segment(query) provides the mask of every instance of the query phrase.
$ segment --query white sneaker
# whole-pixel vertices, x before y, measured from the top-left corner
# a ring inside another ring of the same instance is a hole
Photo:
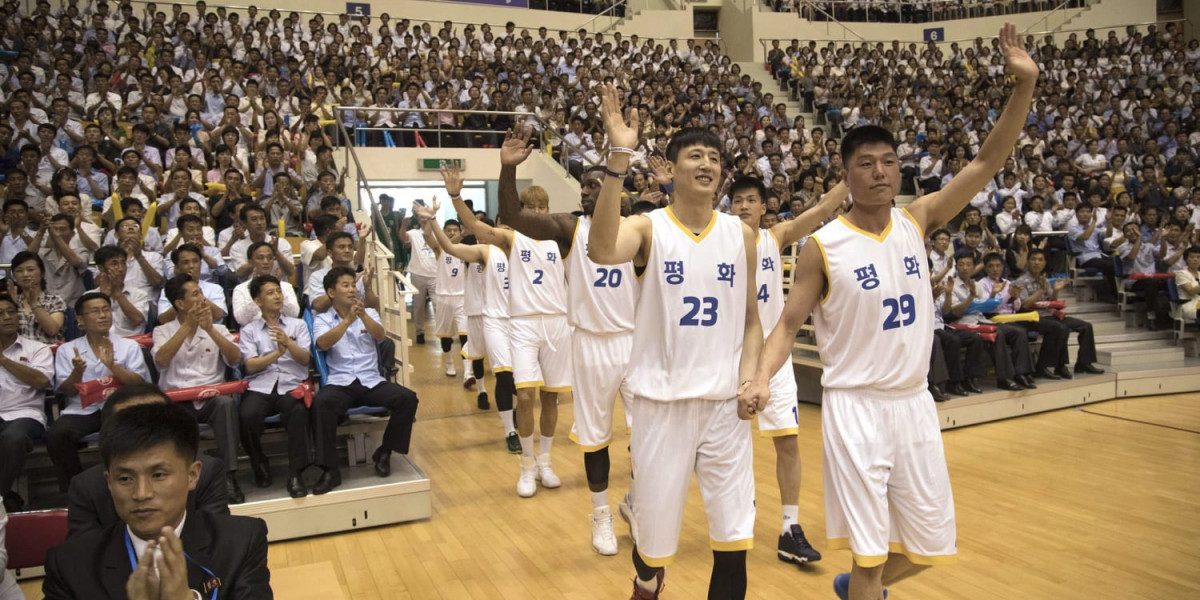
[[[445,375],[448,377],[453,377],[457,375],[457,371],[456,370],[453,362],[451,361],[446,368]]]
[[[536,465],[537,477],[541,482],[542,486],[548,488],[557,488],[561,486],[561,480],[552,470],[550,454],[543,454],[536,458]]]
[[[537,487],[536,482],[538,467],[534,458],[522,456],[521,459],[521,474],[517,484],[517,492],[520,497],[528,498],[535,495]]]
[[[592,519],[592,547],[596,553],[606,556],[616,555],[618,551],[618,546],[613,527],[613,514],[608,506],[594,508]]]
[[[631,495],[628,492],[623,498],[619,506],[619,514],[629,527],[631,537],[636,545],[638,538],[637,524],[633,512]]]

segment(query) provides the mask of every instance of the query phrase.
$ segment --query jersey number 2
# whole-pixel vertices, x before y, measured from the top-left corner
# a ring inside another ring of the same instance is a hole
[[[709,327],[715,325],[717,321],[717,317],[718,299],[714,297],[693,297],[689,296],[683,298],[684,304],[689,307],[688,312],[680,319],[680,326],[694,326]],[[699,314],[703,318],[697,318]]]
[[[544,274],[544,271],[541,269],[535,269],[534,271],[535,275],[534,280],[533,278],[532,283],[536,285],[541,285]]]
[[[617,268],[609,269],[601,267],[597,269],[597,277],[593,287],[602,288],[606,287],[611,288],[616,288],[620,286],[622,281],[622,272]]]
[[[886,298],[882,300],[883,307],[889,311],[882,327],[884,331],[914,324],[916,317],[914,298],[909,293],[896,298]],[[903,321],[900,320],[903,315]]]

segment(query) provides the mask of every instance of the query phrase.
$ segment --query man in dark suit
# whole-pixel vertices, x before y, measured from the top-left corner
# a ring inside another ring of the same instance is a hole
[[[96,464],[72,478],[68,493],[68,538],[88,532],[105,528],[119,520],[105,477],[104,464]],[[223,476],[225,469],[222,460],[201,453],[198,458],[202,467],[196,488],[188,493],[187,508],[189,512],[205,511],[223,515],[230,514],[226,486]],[[102,420],[106,421],[117,411],[136,405],[162,403],[170,403],[169,398],[157,386],[147,383],[122,386],[115,391],[106,402],[102,412]]]
[[[120,521],[101,529],[76,536],[48,552],[43,592],[48,600],[72,599],[103,600],[176,600],[217,598],[235,600],[273,599],[267,562],[267,530],[264,522],[256,518],[216,515],[203,511],[187,511],[188,492],[196,488],[202,466],[196,459],[199,442],[198,424],[185,410],[174,404],[151,404],[129,407],[114,414],[102,428],[100,448],[105,467],[105,476]]]

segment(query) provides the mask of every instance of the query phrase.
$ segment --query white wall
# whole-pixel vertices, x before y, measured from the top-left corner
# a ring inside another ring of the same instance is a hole
[[[442,181],[438,171],[418,171],[418,160],[424,158],[464,159],[465,163],[463,178],[471,180],[498,180],[500,169],[499,152],[494,149],[477,149],[355,148],[356,153],[368,180],[405,180]],[[518,189],[522,190],[532,184],[540,185],[549,192],[551,212],[570,212],[579,209],[580,185],[545,153],[536,151],[517,168]],[[346,184],[347,193],[352,193],[358,189],[356,170],[351,162]],[[337,149],[334,157],[340,162],[344,160],[342,150]],[[449,201],[444,193],[439,195],[443,203]],[[497,198],[491,198],[491,206],[496,206]]]

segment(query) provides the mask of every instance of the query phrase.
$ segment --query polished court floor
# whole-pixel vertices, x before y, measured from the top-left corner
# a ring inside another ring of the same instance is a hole
[[[1200,595],[1200,442],[1200,393],[1121,400],[948,431],[944,435],[958,515],[959,565],[934,569],[891,590],[891,599],[1176,599]],[[553,457],[564,486],[523,500],[515,494],[518,460],[505,452],[497,413],[475,409],[475,394],[461,389],[461,377],[444,377],[434,342],[413,350],[414,384],[421,398],[412,457],[432,478],[434,517],[428,521],[272,544],[268,561],[275,571],[325,563],[319,572],[335,574],[345,599],[530,598],[598,599],[629,597],[631,572],[628,530],[617,520],[621,555],[601,558],[590,550],[590,507],[580,451],[567,437],[572,419],[569,395],[563,399]],[[802,569],[776,561],[774,550],[780,519],[772,443],[755,437],[755,465],[758,512],[755,549],[749,553],[750,598],[833,598],[830,581],[850,564],[848,551],[825,552],[825,560]],[[668,570],[665,598],[704,598],[711,561],[702,502],[693,483],[676,564]],[[824,552],[824,522],[821,496],[819,408],[802,403],[800,448],[805,467],[800,519],[815,547]],[[629,486],[628,435],[621,430],[612,444],[612,506]],[[29,598],[40,598],[40,581],[23,584]]]

